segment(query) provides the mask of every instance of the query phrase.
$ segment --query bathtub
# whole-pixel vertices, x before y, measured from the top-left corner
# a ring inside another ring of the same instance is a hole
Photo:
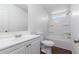
[[[51,40],[56,44],[54,46],[62,48],[69,50],[71,50],[73,54],[74,52],[74,42],[70,39],[66,39],[63,37],[54,35],[50,35],[46,37],[47,40]]]

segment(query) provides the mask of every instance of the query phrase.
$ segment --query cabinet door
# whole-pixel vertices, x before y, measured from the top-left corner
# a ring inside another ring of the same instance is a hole
[[[29,54],[29,48],[26,44],[25,53],[28,54]]]
[[[29,54],[40,54],[40,41],[38,40],[34,41],[33,41],[29,47]]]
[[[26,54],[26,49],[25,48],[27,47],[24,46],[22,47],[21,47],[11,52],[10,54]]]

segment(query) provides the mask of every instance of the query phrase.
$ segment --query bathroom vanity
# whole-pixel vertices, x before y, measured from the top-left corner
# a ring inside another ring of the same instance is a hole
[[[0,42],[0,54],[40,54],[40,42],[42,38],[40,35],[35,35],[31,34],[33,35],[29,34],[31,35],[25,35],[19,38],[13,38],[15,37],[9,38],[0,38],[1,39]]]

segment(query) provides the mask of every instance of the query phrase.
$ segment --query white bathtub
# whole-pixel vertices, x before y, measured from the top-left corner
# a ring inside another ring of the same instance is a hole
[[[65,39],[65,38],[60,36],[50,35],[51,36],[47,36],[46,39],[51,40],[55,43],[54,47],[55,46],[66,49],[71,50],[73,53],[74,49],[74,42],[70,39]]]

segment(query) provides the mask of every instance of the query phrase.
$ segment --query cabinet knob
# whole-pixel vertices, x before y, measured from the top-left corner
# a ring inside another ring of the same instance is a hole
[[[31,46],[31,44],[29,44],[25,47],[27,47]]]

